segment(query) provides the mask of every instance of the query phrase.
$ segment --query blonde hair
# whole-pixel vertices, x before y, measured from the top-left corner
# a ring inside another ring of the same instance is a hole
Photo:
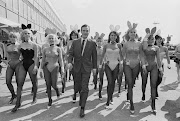
[[[53,34],[48,34],[45,39],[45,43],[49,44],[49,37],[52,36],[53,36],[54,40],[56,45],[59,44],[60,41],[59,40],[57,37],[57,35]]]
[[[137,30],[133,28],[128,30],[127,30],[126,34],[124,36],[125,40],[128,41],[129,41],[130,37],[129,36],[129,32],[131,32],[133,30],[137,31]],[[135,38],[136,40],[138,36],[136,32],[136,36]]]
[[[31,30],[27,29],[25,29],[21,32],[20,36],[21,42],[24,42],[25,41],[24,34],[26,31],[29,31],[32,38],[32,34]]]
[[[8,34],[8,38],[10,41],[10,37],[13,36],[16,38],[16,42],[19,43],[20,35],[19,33],[15,32],[11,32]]]

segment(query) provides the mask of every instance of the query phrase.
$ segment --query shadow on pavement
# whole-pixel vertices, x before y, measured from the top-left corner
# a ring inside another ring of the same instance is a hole
[[[176,100],[168,100],[164,103],[166,104],[161,108],[162,111],[166,111],[168,113],[165,114],[165,118],[169,121],[180,121],[180,97]]]

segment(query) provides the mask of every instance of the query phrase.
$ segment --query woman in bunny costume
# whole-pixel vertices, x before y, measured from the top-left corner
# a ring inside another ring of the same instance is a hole
[[[108,42],[105,46],[104,46],[102,55],[100,63],[99,68],[102,68],[102,65],[104,57],[106,56],[105,71],[107,78],[108,83],[107,90],[107,102],[105,108],[109,108],[109,105],[110,103],[113,104],[112,100],[113,96],[113,94],[115,86],[115,81],[117,78],[120,69],[121,72],[123,69],[122,65],[123,63],[122,53],[121,49],[122,49],[121,45],[117,42],[119,42],[119,36],[117,32],[119,30],[120,26],[117,25],[115,28],[113,25],[110,25],[110,29],[111,31],[109,35]]]
[[[6,71],[6,82],[7,86],[10,91],[12,96],[9,102],[9,104],[12,104],[13,101],[17,96],[14,91],[14,89],[12,83],[12,78],[15,72],[16,82],[18,87],[18,77],[17,79],[19,70],[20,58],[20,50],[18,42],[17,44],[18,38],[17,33],[11,32],[9,34],[9,43],[11,43],[7,46],[7,50],[6,50],[8,55],[7,57],[8,65]]]
[[[74,41],[78,39],[79,37],[79,31],[81,30],[78,30],[78,25],[72,26],[71,24],[70,29],[72,30],[69,36],[69,40],[67,44],[67,49],[66,60],[69,55],[69,51],[73,42]],[[70,80],[71,74],[73,77],[73,69],[71,70],[67,69],[67,80]],[[76,93],[74,89],[74,93],[72,99],[73,97],[73,103],[77,102],[76,101],[76,95],[77,91]],[[74,81],[74,78],[73,79]]]
[[[17,98],[16,104],[14,108],[13,107],[12,112],[16,112],[19,108],[21,105],[21,95],[23,87],[27,73],[29,73],[29,75],[31,79],[33,87],[33,100],[31,104],[35,104],[37,101],[36,95],[37,93],[37,74],[39,62],[38,61],[38,48],[36,44],[32,42],[31,37],[32,37],[32,33],[29,28],[30,28],[31,24],[29,24],[28,23],[27,28],[24,28],[24,29],[21,34],[21,37],[22,43],[20,43],[19,48],[20,46],[20,51],[23,59],[22,60],[19,67],[18,78]],[[26,27],[25,25],[24,26],[25,27]],[[22,27],[23,29],[23,25]]]
[[[129,21],[128,20],[127,24],[129,28],[125,35],[126,41],[123,46],[123,58],[125,59],[124,62],[124,70],[125,78],[127,82],[128,86],[127,100],[131,101],[130,102],[130,111],[133,115],[134,113],[133,95],[133,87],[136,79],[139,73],[140,67],[140,62],[143,61],[142,55],[143,55],[142,47],[141,43],[137,40],[137,35],[136,30],[137,24],[133,23],[133,27]]]
[[[154,38],[154,34],[156,31],[156,27],[155,27],[151,29],[151,32],[149,28],[146,29],[147,35],[147,46],[144,46],[143,49],[145,61],[142,62],[142,88],[143,94],[142,99],[144,102],[145,98],[145,89],[147,81],[148,73],[149,71],[150,73],[150,78],[151,94],[151,104],[152,112],[156,114],[155,102],[156,94],[156,85],[158,77],[158,68],[162,76],[163,71],[160,59],[159,51],[159,47],[155,46],[154,43],[155,42]]]
[[[176,63],[177,71],[177,82],[180,82],[180,44],[178,44],[175,49],[176,60],[175,58],[174,62]]]
[[[59,91],[57,85],[57,84],[59,69],[59,64],[60,62],[61,69],[61,73],[63,76],[64,72],[64,65],[62,56],[62,52],[60,48],[57,46],[56,45],[58,42],[57,36],[54,34],[50,34],[46,37],[47,41],[48,45],[49,43],[49,47],[45,48],[43,51],[42,62],[41,67],[43,70],[46,83],[48,96],[49,101],[48,105],[48,109],[52,104],[51,91],[51,86],[53,87],[56,92],[58,98],[60,95]]]
[[[160,55],[161,64],[163,65],[161,65],[164,72],[164,65],[163,60],[165,55],[166,55],[168,66],[167,64],[168,69],[172,68],[170,66],[170,61],[168,49],[165,45],[164,47],[164,44],[162,38],[160,35],[160,31],[159,29],[155,36],[155,45],[157,45],[158,46],[160,50],[159,51],[161,52],[159,53]],[[158,78],[156,86],[157,90],[156,88],[156,97],[160,96],[158,94],[158,87],[159,85],[162,81],[162,77],[160,76],[158,76]]]
[[[93,81],[95,86],[94,87],[95,91],[97,88],[97,78],[99,73],[99,99],[102,100],[102,96],[101,93],[103,84],[104,70],[104,60],[102,63],[102,68],[98,68],[97,70],[98,70],[96,75],[93,75]],[[103,38],[105,35],[103,32],[99,37],[99,33],[97,32],[96,31],[96,35],[94,39],[96,40],[96,42],[97,48],[96,46],[97,54],[97,68],[100,64],[100,62],[103,51],[103,47],[102,44]]]

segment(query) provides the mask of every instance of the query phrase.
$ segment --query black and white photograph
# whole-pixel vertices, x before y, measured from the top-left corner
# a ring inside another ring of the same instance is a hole
[[[180,121],[180,20],[180,0],[0,0],[0,121]]]

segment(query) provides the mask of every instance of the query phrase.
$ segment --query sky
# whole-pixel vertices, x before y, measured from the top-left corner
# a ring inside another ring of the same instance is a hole
[[[90,36],[94,36],[97,31],[99,34],[104,33],[105,35],[104,39],[107,39],[108,35],[110,32],[109,26],[112,24],[113,26],[120,25],[120,28],[118,32],[121,32],[121,38],[128,29],[127,25],[127,21],[138,24],[137,29],[137,34],[142,37],[146,36],[145,28],[153,28],[155,25],[157,28],[157,30],[161,29],[161,36],[165,39],[168,35],[172,35],[172,38],[170,44],[176,44],[180,43],[180,13],[179,15],[180,7],[180,0],[50,0],[56,11],[59,15],[62,21],[66,26],[68,35],[71,31],[70,26],[71,24],[73,26],[77,24],[79,28],[84,24],[88,24],[90,27]],[[160,23],[158,24],[152,24],[154,23]]]

